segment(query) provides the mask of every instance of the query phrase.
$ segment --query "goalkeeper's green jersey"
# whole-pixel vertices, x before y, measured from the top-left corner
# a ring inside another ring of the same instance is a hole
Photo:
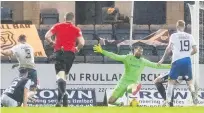
[[[103,55],[108,57],[114,60],[123,62],[123,63],[125,67],[125,68],[122,78],[121,77],[120,82],[124,81],[128,82],[128,81],[132,83],[135,82],[133,83],[138,82],[140,82],[141,78],[141,73],[147,65],[148,68],[149,67],[159,69],[170,69],[171,67],[171,65],[169,64],[162,64],[158,66],[157,63],[151,62],[150,61],[146,59],[141,57],[140,59],[139,57],[139,59],[135,57],[136,56],[130,54],[126,55],[118,55],[111,52],[110,52],[103,50],[102,53]]]

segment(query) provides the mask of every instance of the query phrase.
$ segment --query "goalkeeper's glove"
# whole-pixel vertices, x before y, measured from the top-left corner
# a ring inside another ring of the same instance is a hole
[[[100,44],[96,45],[95,44],[93,48],[94,52],[98,53],[102,53],[103,50]]]

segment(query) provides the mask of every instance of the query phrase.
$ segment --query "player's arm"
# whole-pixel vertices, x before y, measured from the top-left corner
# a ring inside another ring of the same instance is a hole
[[[51,38],[55,33],[56,35],[57,29],[56,25],[54,25],[50,30],[49,29],[45,35],[45,37],[46,41],[52,45],[56,44],[55,43]]]
[[[160,64],[164,62],[163,61],[168,57],[166,56],[169,56],[170,51],[171,53],[171,48],[172,44],[170,43],[169,43],[165,50],[164,54],[159,62]]]
[[[28,95],[31,83],[31,80],[28,80],[26,84],[25,83],[24,91],[23,104],[24,107],[27,107],[28,97]]]
[[[5,56],[12,56],[13,55],[13,51],[11,50],[1,50],[1,54],[3,54]]]
[[[171,35],[170,38],[169,43],[165,50],[164,54],[161,59],[158,63],[158,64],[162,64],[163,62],[167,57],[167,55],[168,57],[171,51],[172,43],[172,39],[173,35]]]
[[[192,55],[193,55],[197,53],[197,48],[195,44],[194,46],[192,46],[191,56]]]
[[[93,48],[95,53],[96,52],[103,54],[103,55],[108,57],[114,60],[119,61],[124,61],[126,57],[126,55],[120,55],[110,52],[107,51],[102,49],[102,48],[99,43],[97,46],[96,44]]]
[[[191,55],[193,55],[197,53],[197,47],[194,39],[192,35],[192,48]]]
[[[159,65],[156,63],[150,61],[146,59],[143,59],[143,62],[145,66],[158,69],[170,69],[171,68],[171,64],[163,64]]]
[[[82,33],[80,29],[77,29],[77,41],[78,45],[76,47],[77,53],[82,47],[83,49],[84,44],[85,46],[85,41],[82,35]]]
[[[1,48],[1,54],[3,54],[5,56],[10,56],[14,55],[17,51],[18,46],[17,45],[15,46],[11,47],[13,48],[6,50],[2,50]]]

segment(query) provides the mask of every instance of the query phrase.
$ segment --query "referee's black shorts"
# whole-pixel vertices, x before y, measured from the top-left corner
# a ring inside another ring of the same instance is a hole
[[[59,71],[65,71],[66,76],[69,72],[71,68],[75,58],[75,53],[74,53],[70,51],[64,51],[58,50],[60,51],[56,51],[55,55],[56,53],[56,60],[55,67],[56,73],[57,75]]]

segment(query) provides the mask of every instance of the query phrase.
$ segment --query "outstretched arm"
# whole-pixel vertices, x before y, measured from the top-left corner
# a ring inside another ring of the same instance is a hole
[[[156,63],[150,61],[146,59],[143,59],[143,62],[145,66],[158,69],[170,69],[171,67],[171,65],[169,64],[163,64],[159,65]]]
[[[126,57],[126,55],[120,55],[110,52],[103,50],[100,44],[96,45],[93,47],[94,52],[100,53],[103,54],[103,55],[108,57],[114,60],[119,61],[124,61],[124,60]]]
[[[13,51],[11,50],[1,50],[1,54],[3,54],[5,56],[12,56],[13,55]]]
[[[108,57],[114,60],[119,61],[124,61],[124,60],[126,57],[126,55],[120,55],[110,52],[103,50],[102,49],[102,53],[103,55]]]

